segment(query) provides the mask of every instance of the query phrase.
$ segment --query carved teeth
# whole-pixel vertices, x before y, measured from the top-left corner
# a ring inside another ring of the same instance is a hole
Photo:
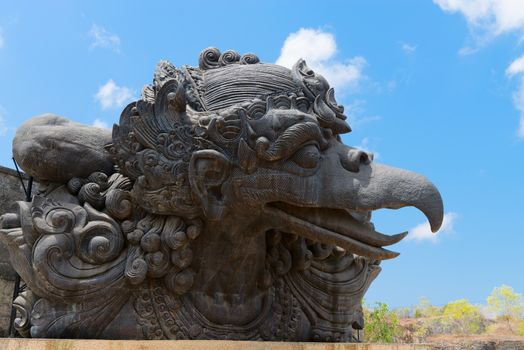
[[[397,243],[405,237],[408,232],[404,232],[393,235],[386,235],[376,231],[371,223],[367,222],[361,222],[356,219],[345,212],[341,212],[340,210],[324,208],[302,208],[289,205],[283,203],[274,204],[275,206],[288,214],[318,226],[339,234],[359,241],[375,247],[379,247],[388,246]]]
[[[355,254],[373,259],[382,260],[395,258],[399,253],[387,250],[380,247],[378,243],[392,244],[401,240],[408,233],[403,233],[392,236],[388,236],[375,232],[371,235],[367,237],[361,231],[357,234],[351,233],[353,237],[348,236],[317,225],[293,215],[287,213],[282,210],[268,206],[267,209],[273,217],[281,220],[282,227],[277,228],[282,230],[298,234],[309,239],[327,244],[333,244]],[[376,244],[370,244],[371,242]]]

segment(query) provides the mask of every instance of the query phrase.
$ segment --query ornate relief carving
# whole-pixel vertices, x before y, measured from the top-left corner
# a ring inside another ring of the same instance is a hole
[[[20,315],[15,325],[22,336],[45,337],[110,337],[156,339],[238,339],[300,341],[353,341],[352,331],[363,327],[361,299],[380,270],[379,262],[399,255],[382,247],[399,242],[406,233],[390,236],[377,232],[370,220],[373,209],[416,206],[425,213],[435,231],[441,225],[443,208],[439,193],[429,181],[417,174],[373,163],[372,155],[342,144],[339,135],[350,131],[342,106],[335,101],[334,89],[300,59],[292,70],[260,62],[256,55],[208,48],[201,53],[198,67],[177,68],[165,60],[158,64],[152,84],[145,86],[140,99],[128,105],[122,112],[119,124],[113,127],[112,139],[105,148],[114,161],[115,171],[96,171],[87,177],[72,165],[60,163],[71,176],[65,183],[61,177],[51,178],[62,169],[37,170],[35,174],[45,173],[48,182],[31,203],[19,202],[17,212],[0,217],[0,238],[8,247],[13,265],[29,288],[14,301]],[[77,140],[68,157],[83,156],[82,140]],[[24,126],[24,132],[43,122],[40,117]],[[15,141],[16,154],[24,154]],[[68,138],[57,131],[56,138]]]

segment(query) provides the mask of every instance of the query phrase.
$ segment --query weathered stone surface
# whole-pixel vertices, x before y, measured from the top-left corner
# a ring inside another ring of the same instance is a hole
[[[256,56],[210,48],[201,53],[199,66],[179,69],[164,61],[158,65],[152,85],[145,86],[141,99],[128,105],[123,111],[107,148],[119,170],[111,176],[99,171],[79,174],[88,164],[71,166],[70,162],[83,157],[83,150],[62,141],[89,138],[93,130],[62,121],[49,135],[59,142],[60,148],[40,137],[41,123],[27,125],[15,143],[29,143],[19,150],[19,159],[29,159],[33,141],[49,161],[31,164],[33,174],[62,183],[44,185],[31,203],[19,203],[16,213],[0,217],[0,240],[7,244],[13,265],[29,287],[14,301],[21,314],[16,327],[22,335],[36,337],[135,339],[211,339],[354,342],[355,329],[363,329],[362,297],[380,271],[379,262],[399,255],[384,248],[401,240],[406,233],[387,235],[376,231],[370,219],[373,209],[415,206],[427,216],[434,232],[443,222],[443,203],[436,187],[421,175],[374,163],[371,154],[342,144],[339,135],[350,131],[342,106],[338,105],[328,82],[299,60],[292,70],[259,62]]]
[[[0,245],[0,336],[6,336],[8,332],[11,312],[15,274],[13,269],[9,260],[9,255],[8,251],[4,245]],[[25,196],[18,174],[14,170],[0,166],[0,215],[12,211],[16,208],[15,202],[19,200],[24,200]],[[27,185],[28,177],[22,173],[23,179]]]
[[[0,339],[0,348],[4,350],[90,350],[94,349],[101,350],[155,350],[159,349],[166,350],[214,350],[218,349],[225,350],[337,350],[436,350],[432,347],[424,344],[346,344],[308,343],[251,342],[241,341],[131,341],[91,340],[56,340],[34,339]]]
[[[16,209],[16,201],[25,199],[25,194],[19,177],[16,171],[0,166],[0,215],[10,212]],[[11,266],[7,249],[2,245],[0,245],[0,279],[9,280],[14,280],[15,276],[15,273]],[[23,179],[27,184],[28,177],[22,172]],[[11,299],[12,295],[8,298]]]
[[[24,123],[17,131],[13,143],[13,154],[20,167],[28,174],[42,181],[64,183],[74,177],[88,177],[92,172],[100,171],[110,175],[113,171],[113,165],[110,155],[105,151],[104,146],[111,141],[111,131],[104,129],[83,125],[53,114],[46,114],[32,118]]]
[[[11,314],[12,302],[14,286],[15,282],[9,279],[0,278],[0,337],[4,337],[8,335],[9,329],[9,325]]]

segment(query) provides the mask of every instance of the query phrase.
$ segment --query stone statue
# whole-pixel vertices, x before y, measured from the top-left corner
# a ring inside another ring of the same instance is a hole
[[[407,234],[386,235],[376,231],[370,219],[373,209],[415,206],[426,215],[434,232],[442,224],[443,206],[439,192],[427,179],[418,174],[374,163],[371,154],[342,144],[340,135],[351,130],[328,82],[300,59],[291,70],[277,65],[260,63],[256,55],[208,48],[202,52],[198,66],[177,68],[165,60],[158,64],[152,84],[144,87],[140,99],[126,106],[110,135],[103,130],[77,124],[51,114],[31,119],[19,129],[13,144],[15,158],[24,170],[41,184],[32,202],[18,202],[18,212],[1,216],[0,238],[8,247],[12,264],[28,287],[14,300],[19,313],[15,326],[23,336],[44,337],[140,339],[221,339],[349,342],[363,326],[362,297],[379,272],[381,260],[394,258],[399,254],[383,248],[401,240]]]

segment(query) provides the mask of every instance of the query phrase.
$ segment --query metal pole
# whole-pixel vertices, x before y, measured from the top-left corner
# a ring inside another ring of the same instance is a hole
[[[25,193],[27,199],[27,191],[24,183],[23,180],[22,176],[19,170],[18,166],[13,156],[12,159],[15,166],[15,168],[17,172],[23,188],[24,193]]]
[[[28,186],[26,194],[26,202],[31,202],[32,200],[32,191],[33,181],[33,177],[30,177],[28,182]]]
[[[20,284],[21,280],[19,275],[16,274],[14,287],[13,291],[11,312],[8,333],[9,337],[15,337],[15,332],[14,323],[16,316],[16,309],[14,306],[14,301],[17,297],[19,293],[20,289]],[[28,186],[26,189],[23,179],[22,175],[14,158],[14,156],[12,159],[19,177],[23,190],[25,194],[25,198],[26,202],[31,202],[32,198],[33,177],[29,177]]]
[[[15,336],[15,332],[14,323],[16,316],[16,309],[12,303],[11,311],[9,327],[8,334],[9,337],[13,337]],[[14,301],[18,295],[20,284],[20,276],[16,273],[15,283],[13,291],[12,302],[14,302]]]

